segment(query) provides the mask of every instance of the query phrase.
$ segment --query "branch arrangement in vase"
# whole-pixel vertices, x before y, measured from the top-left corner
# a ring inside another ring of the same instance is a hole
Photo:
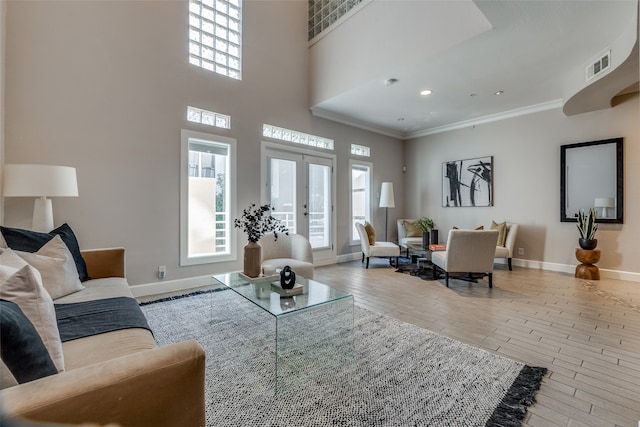
[[[273,232],[276,241],[278,237],[278,232],[289,234],[288,230],[281,221],[271,216],[271,211],[275,208],[267,204],[257,207],[255,203],[251,203],[248,208],[243,209],[242,217],[234,220],[234,227],[242,229],[246,233],[249,242],[258,242],[266,233]]]
[[[428,232],[432,230],[435,226],[434,221],[426,216],[415,221],[413,224],[415,226],[423,232]]]

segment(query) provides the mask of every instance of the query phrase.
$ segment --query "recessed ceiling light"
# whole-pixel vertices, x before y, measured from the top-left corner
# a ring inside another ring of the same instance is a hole
[[[505,92],[502,90],[500,90],[494,93],[496,96],[497,96],[501,95]]]
[[[395,78],[389,78],[384,81],[385,86],[390,86],[395,84],[398,83],[399,80]]]
[[[424,96],[428,96],[428,95],[432,94],[432,91],[428,89],[422,91],[421,90],[420,95]]]
[[[478,95],[474,93],[473,93],[469,95],[471,96],[469,97],[474,97]]]
[[[400,118],[398,118],[397,121],[403,121],[406,119],[402,117]]]

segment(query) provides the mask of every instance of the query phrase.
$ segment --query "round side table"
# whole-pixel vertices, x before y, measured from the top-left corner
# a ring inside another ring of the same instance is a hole
[[[597,249],[593,250],[587,250],[579,248],[576,248],[576,259],[582,263],[576,266],[575,277],[578,278],[592,280],[600,280],[599,270],[597,266],[593,265],[599,261],[601,252]]]

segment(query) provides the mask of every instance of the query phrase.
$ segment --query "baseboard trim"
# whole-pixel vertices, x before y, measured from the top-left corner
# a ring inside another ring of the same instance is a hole
[[[143,297],[156,295],[173,292],[187,290],[212,285],[212,275],[207,275],[205,276],[200,276],[174,280],[135,285],[130,286],[130,289],[134,297]]]
[[[512,261],[513,265],[531,269],[536,269],[566,273],[574,275],[577,264],[571,265],[545,262],[513,258]],[[601,278],[604,278],[640,282],[640,273],[599,268]]]
[[[212,285],[212,280],[211,275],[207,275],[180,279],[129,286],[132,292],[134,297],[144,297],[167,293],[192,289]],[[511,263],[515,266],[532,269],[560,272],[574,275],[576,265],[571,265],[513,258]],[[640,273],[614,270],[600,268],[600,274],[601,278],[623,280],[635,282],[640,282]],[[316,264],[316,266],[326,265],[330,265],[334,263],[343,263],[361,260],[362,252],[338,255],[334,260],[329,260]],[[507,264],[506,259],[496,259],[495,264]]]

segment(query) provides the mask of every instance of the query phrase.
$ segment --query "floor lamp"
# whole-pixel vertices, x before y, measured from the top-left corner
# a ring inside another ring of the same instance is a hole
[[[3,170],[3,197],[38,197],[35,201],[32,222],[32,230],[49,233],[53,228],[53,220],[52,201],[46,197],[78,197],[76,169],[72,167],[34,164],[5,164]]]
[[[393,187],[393,184],[390,182],[383,182],[381,187],[380,202],[379,207],[385,207],[385,241],[388,241],[387,231],[388,221],[388,208],[394,208],[395,206]]]

